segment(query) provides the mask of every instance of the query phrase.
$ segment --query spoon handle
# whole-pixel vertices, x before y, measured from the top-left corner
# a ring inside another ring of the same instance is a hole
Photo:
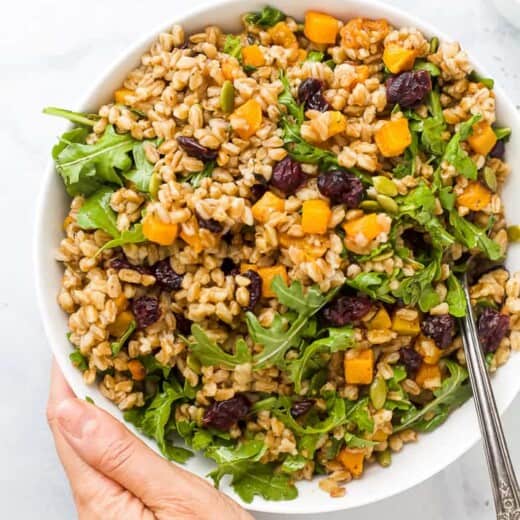
[[[520,520],[520,490],[515,475],[488,374],[482,349],[479,342],[475,319],[471,304],[466,276],[464,276],[463,282],[467,311],[466,316],[460,319],[465,355],[475,404],[484,444],[497,516],[498,520]]]

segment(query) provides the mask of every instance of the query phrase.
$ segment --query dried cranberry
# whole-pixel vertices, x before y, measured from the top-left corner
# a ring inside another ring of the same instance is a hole
[[[509,330],[510,324],[510,320],[509,316],[503,314],[491,308],[485,308],[482,312],[478,320],[478,333],[481,345],[485,353],[495,352],[499,346],[502,340]]]
[[[386,82],[387,96],[388,102],[394,104],[398,103],[401,108],[410,108],[415,106],[421,102],[424,98],[432,89],[432,84],[429,72],[422,70],[417,71],[412,71],[404,72],[398,75],[389,77]]]
[[[182,284],[183,276],[177,273],[172,269],[169,258],[163,260],[158,262],[152,267],[154,275],[158,284],[162,287],[171,291],[180,289]]]
[[[206,219],[202,218],[199,214],[196,215],[199,226],[199,227],[204,228],[210,231],[210,232],[218,234],[218,233],[222,232],[222,226],[219,222],[214,219]]]
[[[491,151],[490,150],[489,156],[494,158],[503,159],[505,155],[505,145],[503,140],[498,140]]]
[[[217,150],[212,150],[200,144],[196,139],[190,137],[180,136],[176,138],[181,147],[185,150],[187,154],[191,156],[199,159],[203,161],[211,161],[216,159],[218,154]]]
[[[455,328],[455,321],[454,317],[448,314],[444,314],[442,315],[429,315],[424,318],[421,323],[421,331],[427,336],[433,339],[437,346],[442,349],[446,348],[451,344]]]
[[[370,311],[372,304],[370,300],[363,296],[356,297],[350,296],[341,296],[334,300],[326,306],[323,312],[323,315],[326,320],[333,325],[338,327],[357,322]]]
[[[357,208],[363,197],[363,186],[361,181],[354,175],[348,172],[341,170],[337,170],[319,174],[317,183],[320,193],[328,198],[335,204],[345,203],[349,208]]]
[[[304,104],[306,110],[316,110],[321,112],[325,112],[330,109],[330,106],[324,97],[322,91],[324,84],[321,80],[314,78],[308,78],[301,83],[298,90],[298,98],[300,103]]]
[[[111,260],[109,264],[111,268],[118,270],[125,269],[130,269],[138,272],[141,274],[151,274],[150,268],[143,266],[134,265],[130,263],[126,256],[119,256]]]
[[[252,311],[259,300],[261,295],[262,289],[262,280],[260,276],[257,272],[252,270],[249,270],[241,274],[246,277],[251,281],[247,288],[249,292],[249,302],[245,310]]]
[[[301,167],[300,163],[287,156],[281,161],[277,163],[273,170],[271,179],[270,181],[271,185],[278,189],[287,195],[293,194],[306,180],[306,176]]]
[[[221,269],[225,275],[234,275],[239,274],[239,271],[238,267],[232,259],[228,257],[227,257],[225,258],[224,258],[221,265]]]
[[[132,300],[132,311],[136,319],[138,328],[142,329],[156,322],[160,317],[161,313],[158,299],[153,297],[144,296],[139,298]]]
[[[407,372],[408,376],[414,376],[419,369],[422,363],[422,356],[414,348],[408,347],[399,349],[400,357],[401,362],[405,365]]]
[[[314,399],[304,399],[294,403],[291,408],[290,412],[293,418],[299,417],[307,413],[314,404]]]
[[[185,336],[188,336],[191,332],[191,324],[193,323],[182,314],[175,314],[176,324],[176,331]]]
[[[214,401],[207,409],[204,414],[202,421],[205,426],[214,428],[223,431],[229,431],[233,425],[234,425],[248,414],[251,405],[248,399],[243,394],[239,394],[232,398],[224,401]]]
[[[268,189],[266,184],[257,183],[250,187],[251,192],[251,196],[254,203],[255,202],[261,198],[265,193]]]

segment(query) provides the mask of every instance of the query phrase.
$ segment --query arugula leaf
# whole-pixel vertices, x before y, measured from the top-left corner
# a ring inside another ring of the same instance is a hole
[[[87,358],[78,350],[73,351],[75,352],[70,353],[69,358],[73,365],[77,368],[82,372],[83,372],[88,369],[88,363]]]
[[[240,36],[236,36],[229,33],[226,37],[224,45],[223,52],[231,56],[236,58],[240,62],[242,62],[242,45]]]
[[[149,354],[141,357],[139,359],[145,368],[147,375],[155,373],[153,372],[161,371],[164,379],[167,379],[170,373],[172,367],[161,364],[156,358],[153,354]]]
[[[150,183],[154,168],[154,165],[148,161],[143,144],[144,143],[137,143],[133,146],[132,151],[135,167],[130,171],[123,173],[123,176],[134,184],[140,192],[149,193],[150,189]]]
[[[456,196],[451,186],[447,186],[441,188],[438,193],[439,199],[443,208],[450,211],[455,207]]]
[[[474,82],[483,84],[486,87],[490,90],[494,88],[494,80],[491,78],[486,78],[480,75],[476,72],[472,71],[469,76],[469,79]]]
[[[317,340],[313,342],[304,349],[301,357],[295,360],[289,361],[289,376],[294,385],[295,391],[298,395],[301,391],[302,380],[311,359],[320,352],[328,351],[332,353],[344,350],[353,346],[354,340],[354,332],[352,326],[347,326],[340,328],[327,328],[328,336]]]
[[[371,441],[354,435],[354,434],[347,432],[344,437],[347,447],[352,448],[364,448],[376,446],[378,442]]]
[[[451,412],[465,402],[471,395],[471,386],[467,383],[468,375],[467,370],[454,361],[447,359],[445,363],[451,375],[442,382],[441,387],[434,391],[434,399],[419,410],[415,408],[404,414],[401,418],[397,426],[393,429],[394,433],[410,428],[425,432],[431,431],[436,427],[443,423]]]
[[[117,237],[120,233],[117,227],[117,219],[116,214],[110,206],[110,200],[115,191],[109,187],[105,187],[100,189],[92,196],[85,200],[77,215],[77,224],[83,229],[89,230],[94,229],[101,229],[113,237]]]
[[[456,317],[462,317],[466,315],[466,302],[464,292],[462,287],[458,279],[451,273],[447,280],[447,284],[448,292],[446,298],[446,300],[449,306],[449,313]]]
[[[42,110],[44,114],[63,118],[77,124],[89,127],[93,127],[96,121],[100,119],[100,116],[96,114],[91,114],[76,112],[56,107],[47,107]]]
[[[369,409],[369,400],[367,396],[352,403],[352,407],[346,411],[346,420],[355,424],[360,431],[364,431],[370,433],[372,433],[374,429],[374,422]]]
[[[408,397],[408,395],[402,387],[400,383],[407,378],[407,373],[405,367],[401,365],[395,365],[393,368],[393,377],[386,381],[388,390],[398,397],[397,399],[387,399],[384,406],[386,409],[393,410],[395,409],[407,411],[413,406]]]
[[[299,125],[303,124],[304,118],[304,108],[303,104],[299,104],[295,99],[291,92],[291,87],[287,76],[282,70],[280,73],[280,80],[283,86],[283,90],[280,94],[278,98],[278,102],[287,108],[288,113],[294,118]]]
[[[300,455],[288,455],[284,461],[281,467],[281,471],[285,473],[291,473],[302,470],[305,466],[307,464],[307,460],[304,456]]]
[[[315,50],[311,51],[310,50],[305,61],[316,62],[322,62],[325,56],[324,52]]]
[[[449,215],[449,220],[455,236],[458,241],[470,249],[477,249],[483,252],[489,259],[494,261],[502,258],[503,254],[499,244],[487,236],[487,229],[479,227],[462,217],[453,209]]]
[[[315,314],[336,294],[337,290],[330,291],[327,295],[323,295],[316,286],[310,287],[305,294],[301,282],[295,281],[288,287],[279,275],[272,282],[271,287],[280,302],[290,309],[299,312],[296,318],[284,331],[284,324],[280,315],[276,315],[270,327],[264,328],[252,312],[245,314],[249,333],[255,342],[263,346],[263,351],[254,356],[254,368],[259,369],[271,365],[283,365],[285,354],[289,348],[297,346],[300,342],[308,320]]]
[[[173,446],[165,440],[166,426],[170,418],[172,411],[174,402],[183,398],[184,396],[182,389],[177,381],[173,379],[168,382],[163,383],[162,392],[157,394],[147,408],[139,414],[131,410],[124,413],[124,418],[135,425],[143,434],[155,440],[164,456],[171,460],[175,460],[183,463],[192,453],[185,449]]]
[[[141,243],[147,240],[143,232],[141,223],[137,223],[128,230],[122,231],[119,236],[108,242],[104,244],[96,254],[100,254],[104,250],[122,246],[128,244],[137,243]]]
[[[494,127],[493,130],[497,138],[497,140],[507,140],[511,134],[512,132],[511,128],[507,127]]]
[[[258,461],[266,451],[267,447],[262,440],[250,440],[231,447],[223,446],[213,446],[206,450],[205,455],[214,460],[220,465],[240,462],[245,460],[252,461]]]
[[[199,172],[190,173],[183,178],[183,182],[189,182],[195,189],[199,186],[202,180],[202,179],[211,177],[215,168],[215,161],[210,161],[205,164],[203,170]]]
[[[246,22],[250,24],[265,28],[273,27],[277,23],[286,19],[286,15],[281,11],[274,7],[270,6],[265,6],[261,11],[249,13],[245,18]]]
[[[405,150],[403,159],[392,169],[393,173],[396,178],[402,178],[408,175],[414,175],[416,166],[416,158],[419,152],[417,132],[411,127],[410,129],[411,139],[412,137],[411,143]]]
[[[127,171],[132,165],[132,161],[128,154],[132,149],[135,142],[130,134],[117,134],[111,125],[105,129],[104,133],[95,144],[86,144],[78,140],[86,137],[85,131],[72,133],[67,131],[60,139],[61,147],[52,149],[57,170],[63,178],[67,192],[72,196],[80,194],[90,195],[102,184],[115,184],[121,186],[122,182],[119,173]],[[70,140],[71,136],[74,140]]]
[[[112,342],[111,345],[112,355],[115,356],[118,354],[135,330],[137,326],[136,320],[132,320],[127,329],[124,333],[116,342]]]
[[[345,284],[367,295],[373,299],[382,301],[388,303],[394,303],[395,299],[391,294],[390,284],[392,280],[387,274],[374,272],[364,272],[351,279],[346,279]]]
[[[448,143],[443,158],[445,160],[456,168],[457,172],[469,179],[474,180],[477,178],[477,166],[462,147],[460,143],[465,140],[471,135],[473,125],[479,121],[483,117],[479,114],[476,114],[459,126],[459,131],[454,134]]]
[[[189,345],[191,351],[204,366],[213,365],[220,365],[226,368],[234,368],[237,366],[251,361],[251,354],[246,342],[242,338],[237,341],[235,345],[235,354],[230,354],[224,351],[214,342],[210,339],[199,325],[193,324],[191,328],[191,332],[196,342]]]

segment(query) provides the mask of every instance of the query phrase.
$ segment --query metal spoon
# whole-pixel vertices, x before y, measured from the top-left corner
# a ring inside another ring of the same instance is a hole
[[[475,404],[484,444],[496,510],[498,520],[520,520],[520,490],[511,461],[507,445],[485,363],[484,354],[480,344],[470,299],[468,277],[465,273],[461,278],[465,296],[467,311],[466,316],[459,320],[462,334],[465,355]]]

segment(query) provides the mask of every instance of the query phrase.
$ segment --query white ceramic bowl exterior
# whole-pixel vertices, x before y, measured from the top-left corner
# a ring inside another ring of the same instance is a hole
[[[354,508],[377,501],[401,492],[427,479],[453,462],[477,442],[479,435],[473,403],[469,402],[451,416],[445,424],[433,433],[421,436],[418,443],[406,446],[402,453],[397,455],[390,469],[382,469],[375,465],[369,468],[361,480],[350,483],[345,497],[333,499],[319,489],[316,481],[298,483],[299,495],[297,500],[286,502],[268,502],[256,497],[252,505],[244,505],[252,510],[277,513],[317,513]],[[262,8],[267,3],[271,3],[296,19],[303,19],[304,12],[310,9],[322,10],[344,20],[355,16],[384,17],[396,26],[415,26],[430,36],[436,35],[443,39],[450,39],[427,24],[391,7],[368,0],[328,0],[321,2],[314,0],[216,0],[180,18],[176,14],[175,1],[170,12],[158,12],[158,19],[166,20],[164,24],[134,46],[111,67],[90,91],[82,106],[71,108],[95,112],[100,105],[110,100],[113,92],[122,82],[129,71],[138,64],[140,56],[146,51],[158,33],[176,23],[183,24],[188,34],[211,24],[218,25],[229,31],[238,31],[240,24],[239,18],[242,13]],[[80,397],[90,396],[101,407],[122,421],[122,413],[94,387],[86,387],[79,372],[73,367],[68,358],[71,348],[66,338],[67,320],[56,301],[62,274],[62,266],[53,258],[62,236],[62,221],[68,211],[69,199],[52,163],[46,169],[37,215],[35,242],[35,272],[38,298],[46,334],[55,357],[74,392]],[[493,380],[499,409],[504,411],[520,390],[520,356],[514,354],[509,363],[500,369]],[[520,163],[520,121],[515,109],[500,89],[495,88],[499,125],[513,127],[513,133],[507,149],[507,160],[513,165]],[[510,222],[520,222],[520,204],[516,200],[520,191],[520,176],[513,173],[503,194]],[[201,476],[206,475],[212,466],[201,456],[195,456],[186,465],[187,469]],[[520,248],[511,247],[508,258],[508,267],[512,270],[520,268]],[[230,487],[223,486],[223,490],[237,499]],[[148,445],[156,449],[151,441],[143,439]]]

